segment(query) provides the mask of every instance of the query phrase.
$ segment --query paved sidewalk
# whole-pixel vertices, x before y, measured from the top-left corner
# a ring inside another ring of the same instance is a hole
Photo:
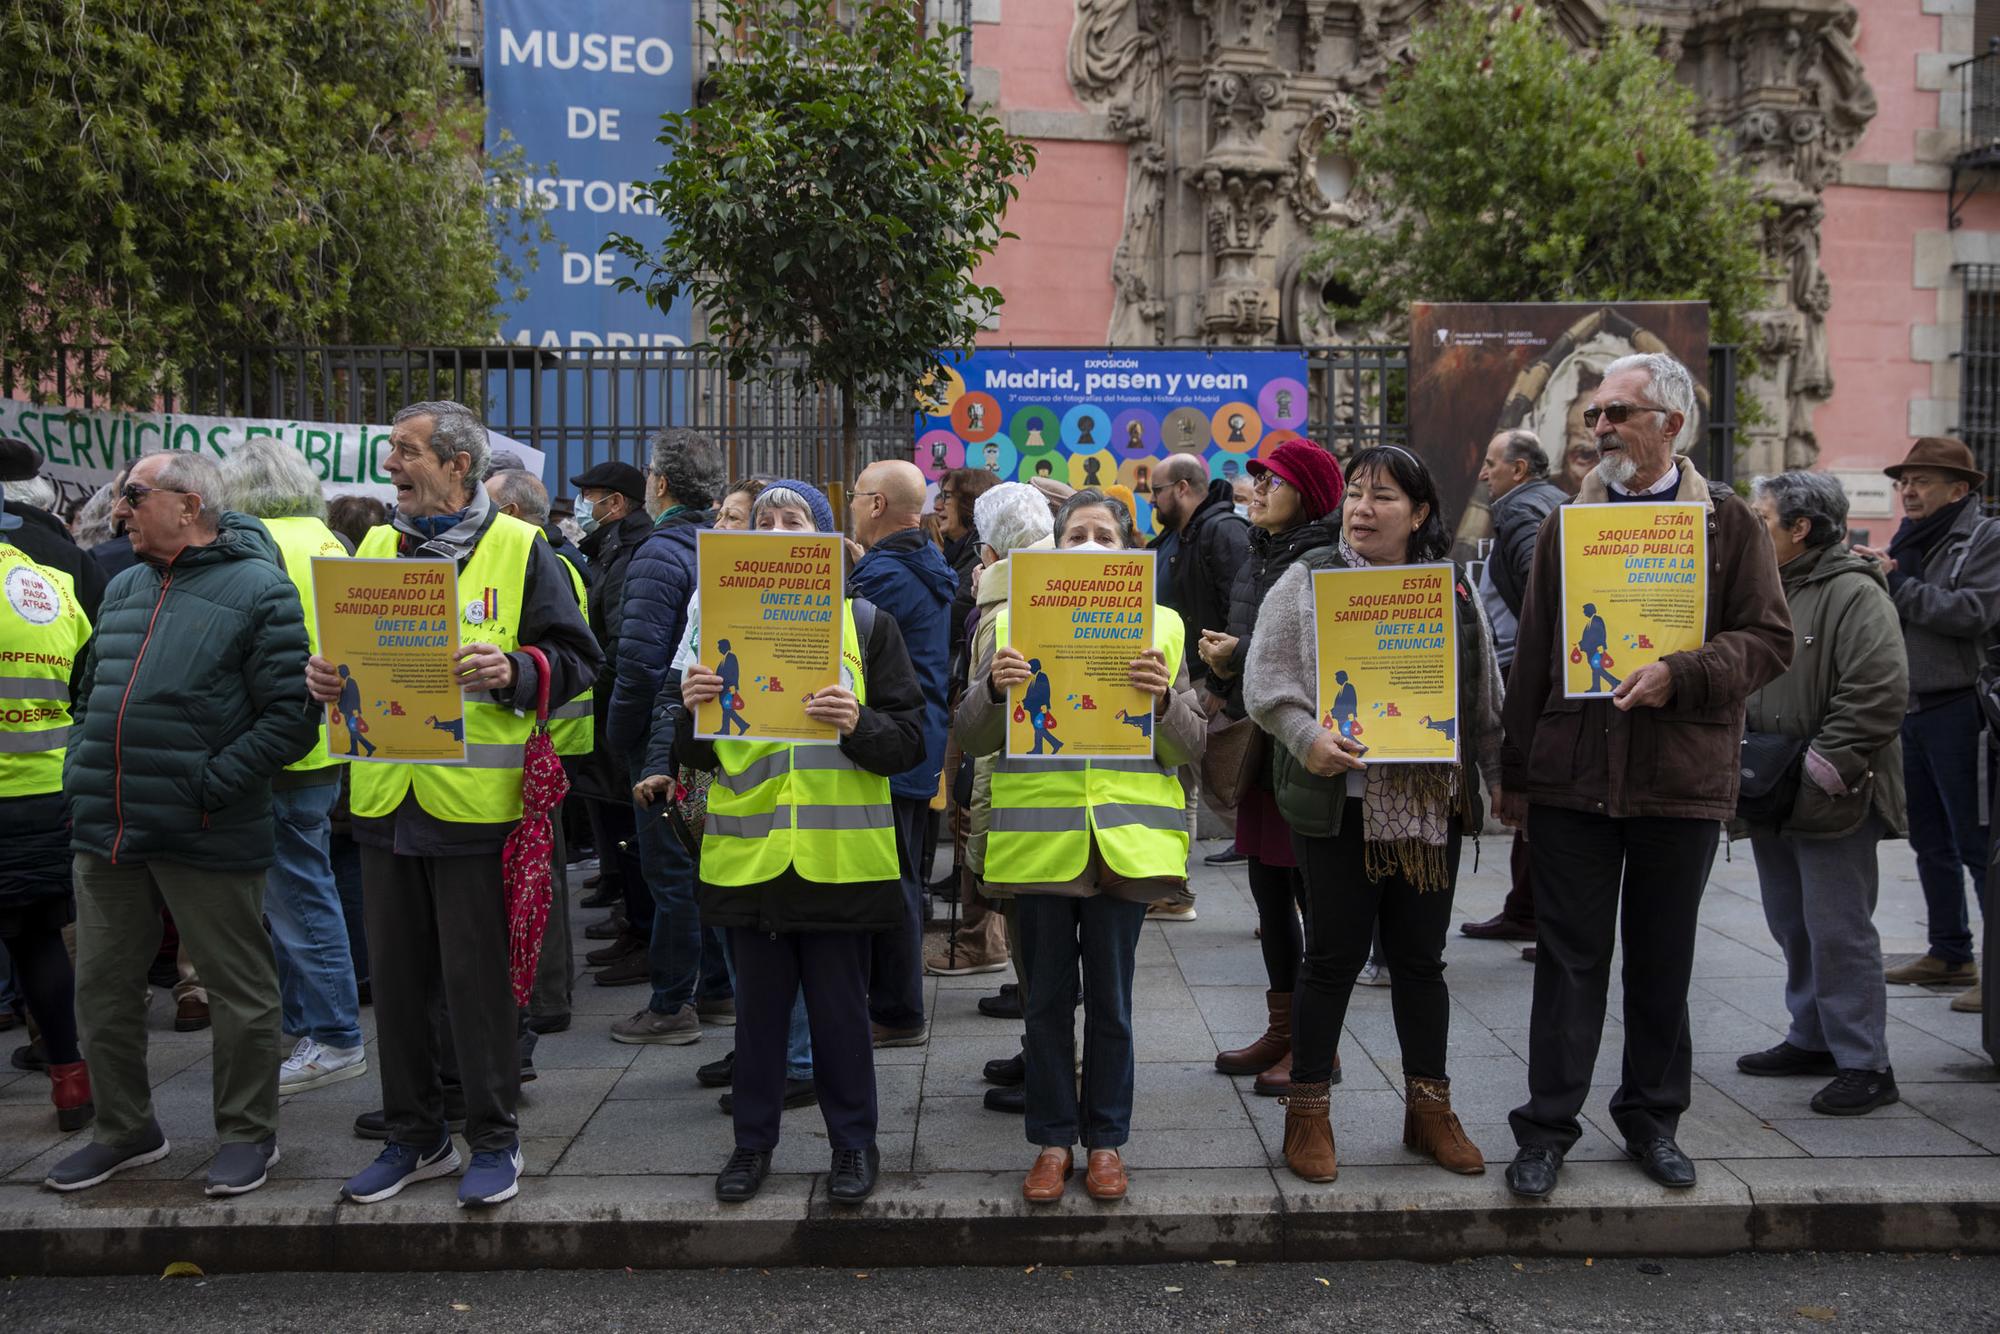
[[[1888,1042],[1904,1100],[1863,1119],[1819,1118],[1806,1105],[1821,1080],[1757,1080],[1736,1073],[1734,1058],[1783,1036],[1782,963],[1764,925],[1746,844],[1731,863],[1719,859],[1704,905],[1691,1004],[1696,1082],[1680,1143],[1699,1162],[1700,1186],[1670,1195],[1623,1162],[1606,1109],[1620,1062],[1617,981],[1585,1130],[1551,1202],[1524,1204],[1507,1194],[1499,1171],[1514,1151],[1505,1113],[1524,1099],[1531,971],[1514,946],[1453,937],[1447,955],[1454,1004],[1451,1059],[1456,1106],[1493,1168],[1482,1178],[1457,1178],[1401,1147],[1401,1072],[1387,989],[1356,989],[1333,1112],[1342,1172],[1337,1184],[1312,1187],[1289,1176],[1279,1156],[1283,1109],[1211,1068],[1215,1051],[1250,1041],[1264,1023],[1263,978],[1253,910],[1240,872],[1200,868],[1198,922],[1147,925],[1140,947],[1134,1014],[1139,1063],[1128,1201],[1099,1207],[1074,1189],[1060,1207],[1030,1212],[1017,1190],[1032,1155],[1017,1120],[983,1110],[982,1063],[1018,1049],[1019,1025],[980,1017],[974,1003],[1006,976],[931,980],[933,1035],[928,1047],[878,1052],[884,1187],[862,1210],[833,1210],[820,1189],[828,1148],[816,1110],[788,1113],[772,1181],[758,1202],[731,1210],[713,1203],[710,1181],[732,1144],[730,1125],[692,1071],[729,1050],[730,1030],[710,1027],[693,1047],[632,1047],[608,1041],[608,1023],[645,1003],[643,987],[604,989],[580,975],[572,1030],[542,1039],[521,1112],[528,1177],[518,1200],[479,1218],[455,1210],[451,1182],[428,1183],[373,1208],[335,1205],[336,1186],[377,1151],[351,1134],[352,1117],[380,1101],[374,1075],[287,1099],[272,1184],[236,1201],[203,1200],[200,1183],[211,1154],[209,1034],[175,1035],[164,992],[154,996],[151,1039],[157,1113],[175,1147],[168,1158],[89,1193],[59,1198],[34,1183],[82,1138],[58,1134],[42,1076],[0,1072],[0,1249],[13,1272],[151,1269],[164,1258],[198,1258],[224,1269],[949,1262],[1203,1258],[1444,1257],[1488,1252],[1713,1253],[1749,1249],[2000,1249],[2000,1075],[1979,1047],[1979,1016],[1951,1013],[1948,994],[1892,987]],[[1891,960],[1923,949],[1922,902],[1906,843],[1886,844],[1879,925]],[[1461,920],[1491,915],[1505,892],[1506,841],[1490,836],[1468,852],[1455,910]]]

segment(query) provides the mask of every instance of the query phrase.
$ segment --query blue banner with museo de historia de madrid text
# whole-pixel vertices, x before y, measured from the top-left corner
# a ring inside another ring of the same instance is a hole
[[[663,315],[638,296],[612,288],[626,265],[598,250],[610,232],[621,231],[648,240],[663,226],[636,182],[654,179],[664,151],[656,142],[662,112],[688,110],[693,96],[692,0],[486,0],[484,73],[489,149],[498,149],[503,130],[526,149],[527,188],[542,197],[557,244],[540,246],[539,267],[525,275],[526,297],[504,317],[502,336],[507,342],[540,347],[653,347],[684,345],[690,324],[684,308]]]
[[[991,348],[952,363],[942,389],[925,391],[918,410],[914,460],[933,483],[952,467],[983,467],[1009,481],[1048,477],[1077,488],[1125,485],[1137,500],[1135,517],[1142,534],[1154,532],[1150,492],[1151,469],[1170,454],[1196,454],[1207,464],[1212,478],[1235,481],[1248,461],[1303,433],[1308,417],[1307,369],[1300,350],[1213,351],[1193,350]]]

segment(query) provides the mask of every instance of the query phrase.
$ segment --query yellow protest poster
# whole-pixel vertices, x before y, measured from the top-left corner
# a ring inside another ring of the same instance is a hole
[[[808,717],[804,702],[819,690],[843,681],[841,655],[844,555],[841,538],[833,535],[775,532],[752,533],[703,531],[697,536],[701,627],[700,662],[724,678],[721,696],[696,710],[696,736],[707,739],[743,738],[798,743],[838,743],[836,728]]]
[[[1706,640],[1706,508],[1697,502],[1631,502],[1565,506],[1559,510],[1565,699],[1607,696],[1633,671],[1671,654],[1697,648]]]
[[[1366,746],[1367,763],[1452,762],[1458,758],[1458,690],[1457,621],[1452,599],[1453,565],[1447,563],[1314,571],[1313,582],[1318,678],[1318,712],[1323,726]]]
[[[1088,759],[1141,757],[1153,754],[1153,700],[1130,684],[1130,663],[1153,644],[1155,559],[1153,552],[1016,551],[1010,558],[1009,644],[1030,661],[1031,680],[1010,698],[1007,749],[1010,757]]]
[[[454,678],[454,656],[460,645],[456,569],[451,561],[318,557],[312,563],[320,656],[334,664],[342,680],[340,697],[329,706],[328,747],[335,758],[357,761],[462,764],[465,758],[462,693]]]

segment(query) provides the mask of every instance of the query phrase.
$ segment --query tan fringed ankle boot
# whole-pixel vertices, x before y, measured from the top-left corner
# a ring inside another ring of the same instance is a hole
[[[1406,1076],[1406,1112],[1403,1141],[1407,1147],[1431,1157],[1447,1170],[1466,1175],[1484,1174],[1485,1164],[1482,1153],[1467,1137],[1450,1103],[1449,1080]]]
[[[1305,1181],[1325,1183],[1336,1180],[1338,1173],[1335,1143],[1330,1121],[1330,1084],[1324,1081],[1313,1083],[1292,1083],[1289,1093],[1280,1100],[1287,1110],[1282,1152],[1290,1170]]]

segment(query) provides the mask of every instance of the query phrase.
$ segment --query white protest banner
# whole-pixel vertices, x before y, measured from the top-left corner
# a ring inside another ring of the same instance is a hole
[[[296,448],[314,469],[328,495],[366,494],[392,503],[395,491],[381,464],[390,426],[211,417],[184,414],[86,409],[0,398],[0,436],[23,440],[37,449],[45,460],[44,474],[57,484],[63,505],[89,495],[142,455],[171,449],[196,451],[218,459],[250,440],[272,438]],[[488,432],[492,451],[516,453],[529,473],[542,476],[543,454],[497,432]]]

